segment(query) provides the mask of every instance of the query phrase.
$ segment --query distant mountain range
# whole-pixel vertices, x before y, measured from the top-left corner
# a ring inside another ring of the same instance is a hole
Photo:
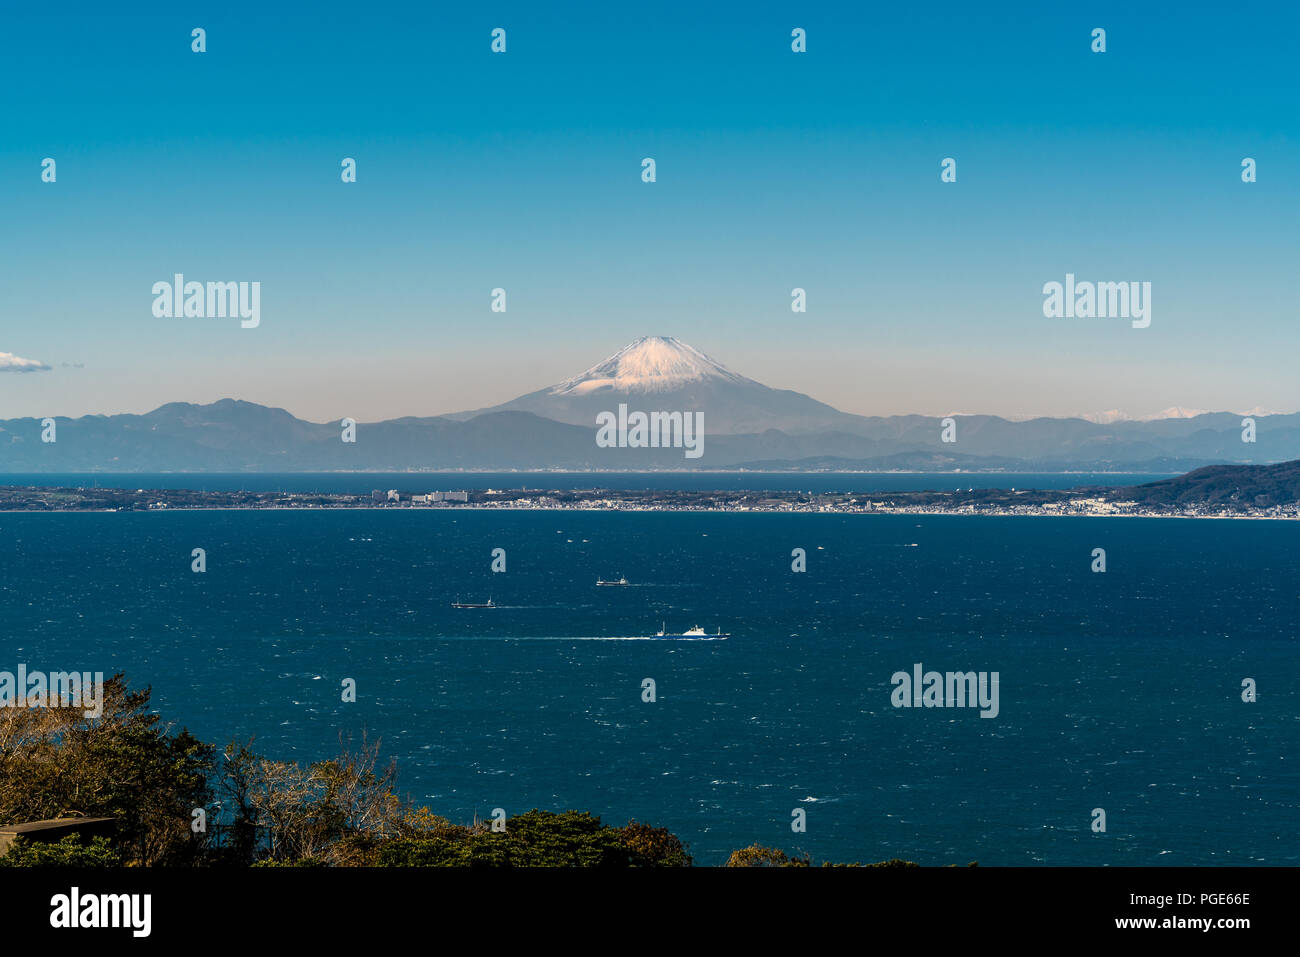
[[[1010,420],[992,415],[956,416],[956,443],[941,442],[942,419],[918,415],[872,417],[847,414],[798,392],[770,388],[734,372],[686,344],[670,337],[645,337],[578,376],[491,408],[442,416],[401,418],[357,425],[355,444],[342,442],[340,422],[310,423],[284,410],[227,398],[205,406],[172,402],[146,414],[57,418],[55,443],[44,443],[39,418],[0,420],[0,472],[308,471],[497,470],[620,470],[705,469],[832,470],[1184,471],[1215,463],[1260,464],[1300,459],[1300,414],[1258,415],[1255,443],[1242,442],[1242,415],[1223,412],[1144,420],[1089,421],[1083,418]],[[633,411],[702,413],[705,438],[703,456],[688,459],[681,448],[603,448],[596,445],[596,414],[616,411],[621,403]]]
[[[1193,418],[1206,414],[1210,414],[1208,410],[1187,409],[1175,406],[1163,410],[1153,415],[1141,416],[1131,416],[1121,410],[1115,409],[1102,412],[1081,414],[1077,417],[1096,423],[1107,424],[1122,421],[1150,421],[1158,419],[1179,418]],[[1282,413],[1260,407],[1255,408],[1238,414],[1243,417],[1248,416],[1253,417],[1277,415]],[[1022,419],[1031,417],[1019,417]]]

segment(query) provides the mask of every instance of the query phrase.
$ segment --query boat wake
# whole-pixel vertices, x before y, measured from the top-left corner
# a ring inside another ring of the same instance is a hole
[[[481,636],[432,636],[434,640],[503,641],[652,641],[656,642],[673,641],[725,641],[729,636],[708,635],[702,636],[674,635],[660,636],[652,635],[614,636],[576,636],[572,635],[554,636],[529,636],[483,635]]]

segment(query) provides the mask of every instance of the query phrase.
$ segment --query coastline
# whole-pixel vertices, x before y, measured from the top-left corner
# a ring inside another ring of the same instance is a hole
[[[383,512],[540,512],[557,513],[580,512],[675,513],[854,516],[859,517],[886,516],[993,518],[1099,518],[1134,519],[1238,520],[1294,522],[1300,521],[1300,515],[1232,514],[1202,514],[1178,512],[1049,511],[1045,510],[1021,511],[916,508],[856,510],[783,509],[690,508],[629,506],[625,507],[569,506],[462,505],[453,507],[410,507],[388,508],[381,506],[351,505],[321,506],[292,505],[288,506],[240,506],[215,505],[134,510],[113,508],[87,509],[0,509],[0,515],[129,514],[164,514],[208,512],[324,512],[370,511]]]
[[[1133,486],[1082,486],[1068,489],[967,487],[950,490],[873,490],[826,492],[779,489],[740,490],[568,488],[484,488],[416,493],[394,490],[311,492],[148,488],[97,488],[44,485],[0,485],[0,513],[220,511],[309,511],[352,510],[661,512],[1002,517],[1077,517],[1226,518],[1265,520],[1300,520],[1300,500],[1288,471],[1282,476],[1265,477],[1252,488],[1237,476],[1191,475],[1208,480],[1202,483],[1183,479]]]

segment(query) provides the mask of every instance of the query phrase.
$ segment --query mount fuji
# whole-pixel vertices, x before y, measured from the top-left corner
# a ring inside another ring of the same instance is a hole
[[[620,402],[640,411],[702,412],[706,429],[712,434],[748,434],[774,429],[793,434],[838,430],[861,431],[866,418],[847,414],[798,392],[771,388],[728,369],[718,361],[674,337],[648,336],[639,338],[581,374],[494,407],[446,416],[461,421],[491,412],[526,412],[566,424],[591,426],[599,412],[615,410]]]
[[[1300,459],[1300,414],[1204,413],[1176,408],[1150,420],[1132,419],[1116,410],[1093,422],[1081,417],[1009,419],[992,415],[954,413],[956,442],[944,442],[941,418],[921,415],[869,416],[850,415],[795,391],[771,388],[739,374],[675,337],[642,337],[578,375],[491,408],[462,413],[357,423],[356,443],[341,442],[340,419],[322,423],[300,420],[285,410],[227,398],[203,406],[174,401],[147,413],[57,418],[57,442],[45,442],[42,418],[0,419],[0,473],[216,471],[397,471],[422,469],[628,471],[698,469],[985,471],[1119,471],[1180,472],[1211,464],[1266,464]],[[680,447],[604,447],[597,444],[597,413],[617,411],[624,402],[629,411],[699,413],[706,440],[703,458],[685,458]],[[1243,441],[1244,417],[1251,416],[1252,441]]]

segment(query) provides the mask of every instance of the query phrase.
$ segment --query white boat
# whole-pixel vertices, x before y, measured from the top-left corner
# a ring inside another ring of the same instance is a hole
[[[661,623],[661,630],[652,637],[661,638],[700,638],[721,639],[730,638],[729,633],[722,633],[719,628],[716,633],[712,634],[707,633],[703,628],[697,625],[682,633],[667,633],[664,625]]]
[[[598,579],[596,583],[597,586],[627,586],[630,584],[624,576],[617,580],[608,580]]]

